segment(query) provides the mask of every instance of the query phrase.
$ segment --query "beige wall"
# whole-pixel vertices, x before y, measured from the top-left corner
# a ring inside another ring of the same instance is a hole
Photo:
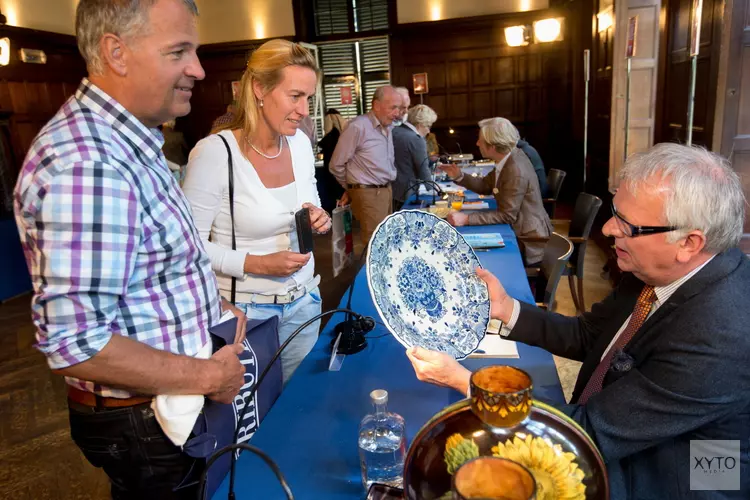
[[[0,0],[0,10],[7,18],[7,24],[14,26],[67,34],[74,34],[75,18],[75,9],[79,0]]]
[[[290,36],[295,35],[292,0],[196,0],[200,11],[199,31],[201,44]]]
[[[416,22],[433,21],[463,17],[467,17],[525,11],[536,10],[548,8],[549,0],[397,0],[398,20],[399,24]]]
[[[295,35],[292,0],[195,0],[200,10],[199,27],[200,39],[202,44]],[[74,34],[75,12],[78,0],[0,0],[0,10],[7,16],[9,25],[68,34]]]

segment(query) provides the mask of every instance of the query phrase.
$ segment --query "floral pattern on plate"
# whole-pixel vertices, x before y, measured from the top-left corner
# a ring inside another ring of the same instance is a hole
[[[381,317],[392,334],[406,347],[417,345],[428,349],[445,352],[457,359],[463,359],[476,349],[484,336],[489,322],[489,297],[486,285],[476,276],[475,268],[480,266],[479,260],[461,235],[449,224],[430,213],[415,211],[401,211],[386,218],[377,228],[370,242],[367,260],[367,276],[372,298]]]

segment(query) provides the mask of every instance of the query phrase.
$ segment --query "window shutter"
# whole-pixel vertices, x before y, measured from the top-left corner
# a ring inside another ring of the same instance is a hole
[[[388,11],[387,0],[354,0],[355,24],[355,30],[358,32],[363,32],[388,28]]]
[[[322,36],[345,33],[350,33],[349,24],[348,5],[351,0],[314,0],[314,6],[316,30],[318,36]]]

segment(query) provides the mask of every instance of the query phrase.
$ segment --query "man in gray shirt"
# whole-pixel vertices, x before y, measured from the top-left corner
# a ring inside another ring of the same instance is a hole
[[[342,206],[351,202],[353,214],[360,221],[362,243],[367,245],[378,224],[392,212],[392,192],[390,183],[396,178],[393,141],[390,128],[394,120],[399,116],[402,97],[392,86],[385,86],[377,89],[373,98],[371,111],[352,120],[342,133],[332,157],[329,170],[346,191],[341,200]]]

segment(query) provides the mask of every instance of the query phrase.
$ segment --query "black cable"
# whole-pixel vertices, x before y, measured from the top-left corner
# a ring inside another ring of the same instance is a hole
[[[240,424],[243,421],[250,402],[267,375],[273,365],[278,359],[283,351],[296,336],[300,333],[308,326],[318,319],[337,312],[343,312],[354,316],[361,320],[368,319],[353,310],[342,308],[337,308],[322,313],[315,316],[306,322],[293,332],[289,337],[279,348],[271,359],[246,398],[243,398],[244,406],[237,423],[232,443],[236,443],[239,436]],[[231,464],[230,472],[229,499],[234,500],[234,482],[236,467],[236,454],[233,454]]]
[[[435,182],[431,180],[427,180],[417,179],[410,184],[407,189],[404,195],[405,200],[408,200],[409,192],[414,190],[415,186],[417,188],[416,193],[416,201],[419,201],[419,192],[418,187],[421,185],[429,185],[434,188],[433,193],[433,204],[435,203],[437,194],[443,195],[445,194],[441,187]],[[424,159],[429,161],[429,157]]]
[[[209,469],[213,464],[217,460],[223,455],[228,452],[232,452],[237,449],[241,449],[249,451],[255,454],[265,461],[266,463],[276,476],[281,486],[289,500],[295,500],[290,488],[278,465],[265,453],[258,448],[248,444],[242,443],[233,443],[222,448],[213,454],[207,462],[199,483],[198,500],[205,500],[205,485]],[[230,492],[233,496],[233,492],[230,488]]]

